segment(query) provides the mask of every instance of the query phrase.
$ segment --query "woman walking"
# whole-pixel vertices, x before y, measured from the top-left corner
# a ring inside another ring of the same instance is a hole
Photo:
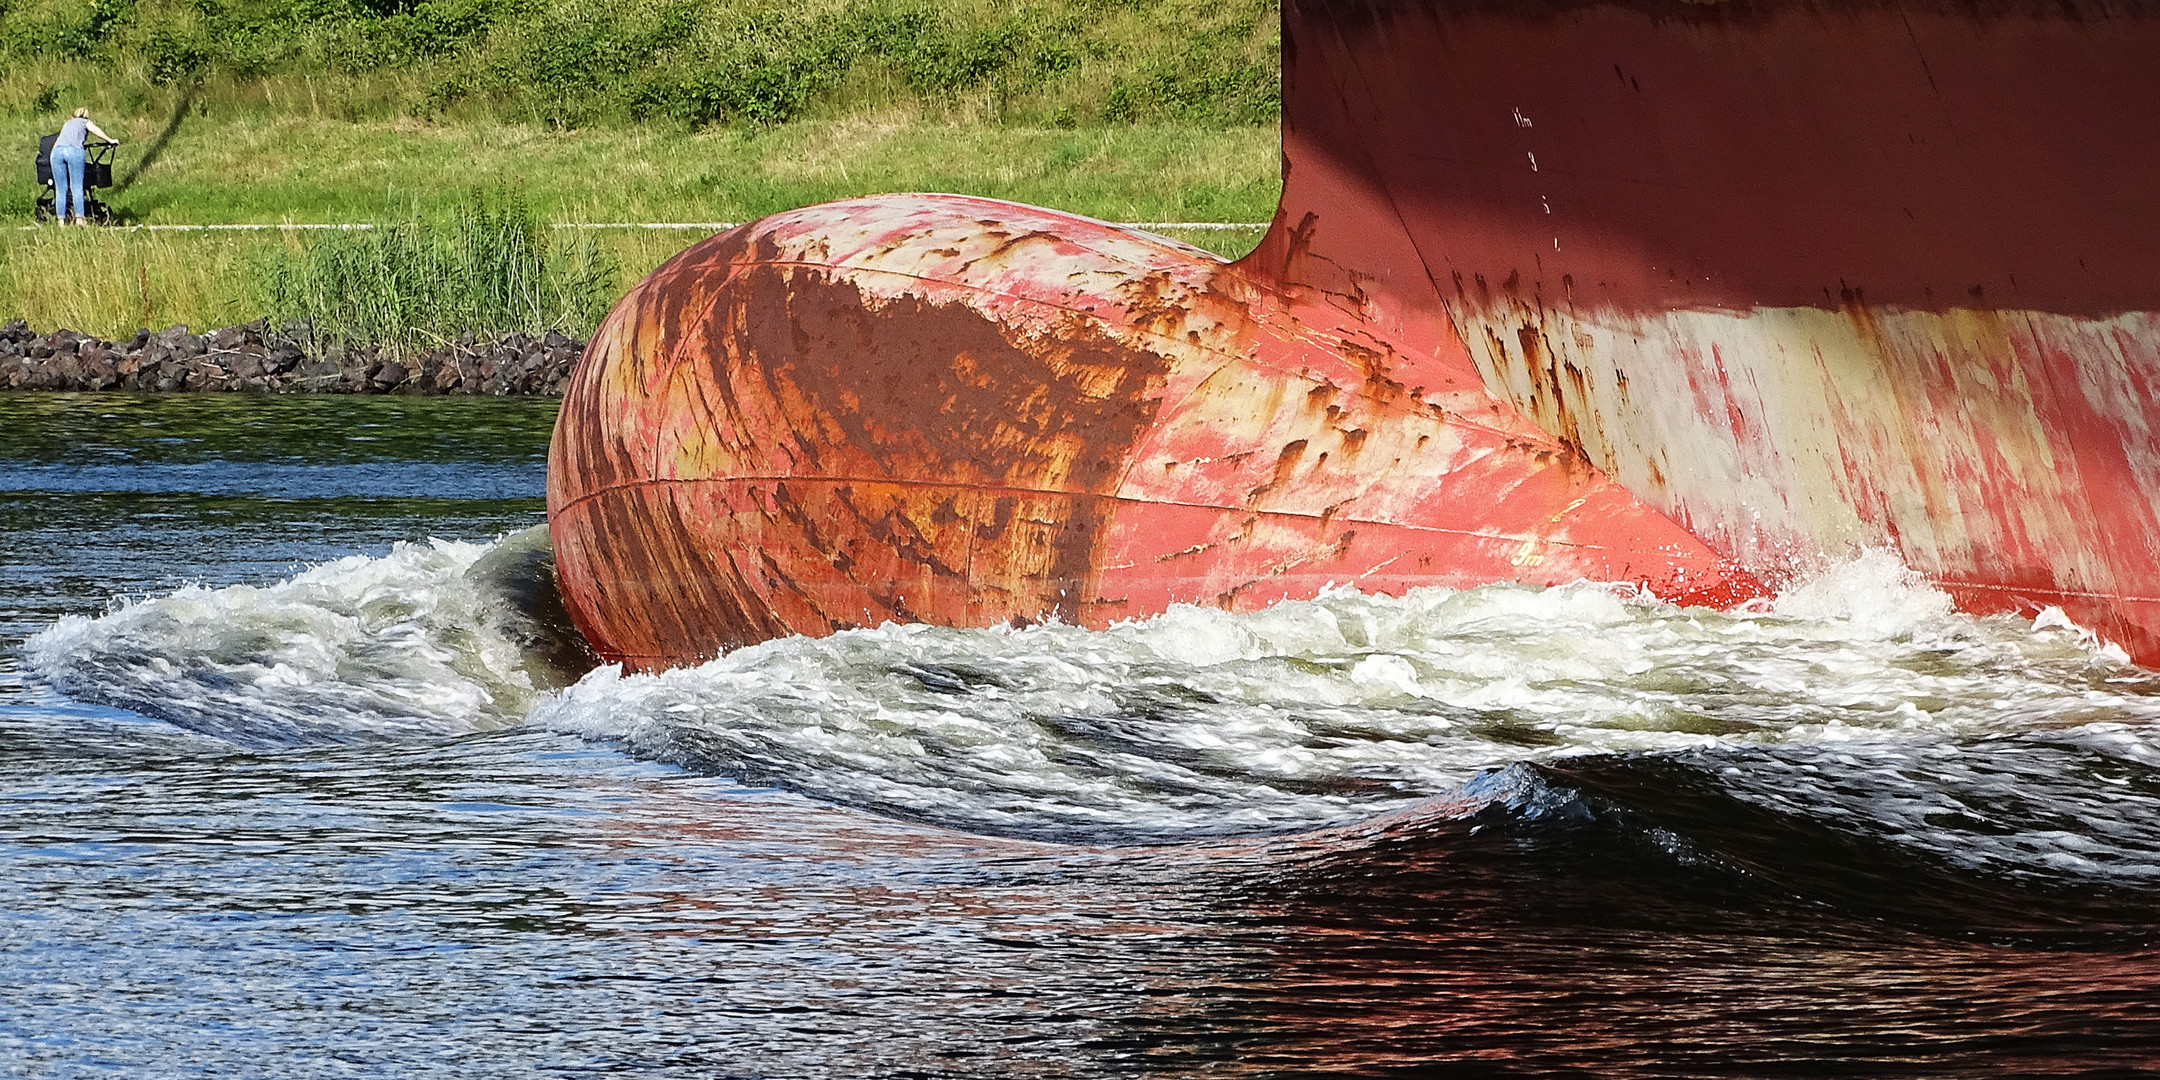
[[[50,164],[55,187],[54,213],[63,225],[69,222],[70,198],[72,193],[72,216],[75,224],[88,225],[84,207],[86,194],[84,185],[86,156],[85,147],[86,133],[94,134],[106,143],[117,145],[118,140],[112,138],[88,118],[87,108],[80,106],[63,126],[50,152]]]

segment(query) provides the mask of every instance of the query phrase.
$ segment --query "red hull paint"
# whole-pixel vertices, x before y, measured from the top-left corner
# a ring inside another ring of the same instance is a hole
[[[1246,268],[1296,281],[1298,258],[1345,260],[1403,306],[1445,312],[1493,392],[1714,547],[1772,581],[1870,547],[1888,547],[1974,612],[2030,611],[2057,604],[2149,665],[2160,659],[2160,205],[2160,7],[2149,3],[1907,2],[1341,3],[1294,0],[1286,6],[1286,190],[1275,232]],[[1300,222],[1306,254],[1289,253],[1286,227]]]
[[[1285,195],[1273,229],[1253,255],[1231,267],[1189,248],[1049,211],[959,197],[893,196],[779,214],[693,247],[636,288],[604,323],[567,395],[550,466],[550,512],[566,600],[601,653],[645,669],[693,661],[746,642],[900,619],[966,625],[1051,617],[1095,626],[1190,601],[1244,610],[1337,584],[1393,593],[1420,584],[1626,580],[1681,602],[1734,603],[1785,575],[1873,546],[1890,546],[1976,612],[2059,605],[2153,664],[2160,652],[2160,215],[2149,209],[2160,180],[2160,17],[2150,5],[1809,3],[1292,2],[1285,5]]]

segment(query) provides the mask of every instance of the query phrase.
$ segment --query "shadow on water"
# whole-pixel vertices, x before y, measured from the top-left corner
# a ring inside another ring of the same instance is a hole
[[[1899,832],[1897,819],[1863,817],[1846,808],[1892,795],[1779,806],[1762,797],[1765,786],[1782,786],[1774,768],[1725,777],[1702,766],[1758,755],[1731,754],[1696,760],[1667,758],[1599,759],[1548,768],[1548,780],[1574,788],[1587,829],[1605,832],[1605,843],[1664,852],[1669,863],[1713,868],[1755,893],[1781,894],[1853,917],[1927,934],[2041,947],[2078,948],[2148,946],[2160,940],[2160,879],[2148,874],[2118,877],[2016,858],[2014,849],[1991,851],[1987,842],[2078,828],[2072,818],[2090,799],[2087,789],[2058,781],[2024,799],[1974,811],[1941,806],[1923,814],[1944,826],[1933,844]],[[2046,757],[2065,775],[2074,775],[2080,762],[2062,747],[2025,746],[2025,758]],[[2149,860],[2156,854],[2150,833],[2116,858]],[[1834,778],[1848,792],[1866,789],[1854,774]]]
[[[1989,872],[1896,841],[1844,815],[1769,812],[1722,770],[1757,755],[1723,753],[1655,758],[1589,758],[1554,767],[1514,766],[1471,785],[1479,810],[1445,802],[1366,827],[1283,840],[1252,850],[1216,884],[1225,918],[1257,957],[1223,974],[1205,1021],[1193,1021],[1256,1073],[1443,1076],[2128,1075],[2160,1054],[2160,889],[2067,874]],[[1182,1020],[1135,1038],[1174,1048]]]

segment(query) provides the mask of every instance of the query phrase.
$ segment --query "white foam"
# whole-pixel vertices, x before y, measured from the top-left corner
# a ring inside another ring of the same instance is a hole
[[[2059,722],[2147,722],[2155,713],[2149,697],[2108,683],[2126,672],[2115,658],[2073,633],[2007,618],[1977,619],[1952,613],[1948,599],[1891,561],[1874,555],[1801,583],[1761,611],[1730,613],[1665,606],[1624,587],[1424,589],[1397,599],[1342,591],[1245,615],[1188,606],[1095,633],[1067,626],[974,630],[897,626],[761,644],[694,668],[646,676],[598,673],[536,710],[537,723],[625,744],[637,753],[967,827],[1049,829],[1084,822],[1172,834],[1241,824],[1286,827],[1340,822],[1398,801],[1446,791],[1488,768],[1573,754],[1678,750],[1719,745],[1904,741],[2006,733]]]
[[[92,619],[68,618],[28,643],[32,669],[76,697],[121,705],[244,742],[463,732],[530,720],[704,771],[967,828],[1020,833],[1183,836],[1223,830],[1333,825],[1455,788],[1486,769],[1577,754],[1785,744],[1856,746],[1928,743],[2050,729],[2147,730],[2155,715],[2155,679],[2064,619],[1970,618],[1889,557],[1871,555],[1798,584],[1756,611],[1673,608],[1619,585],[1422,589],[1396,599],[1344,590],[1243,615],[1189,606],[1096,632],[1063,625],[969,630],[897,625],[746,647],[699,667],[636,677],[603,668],[555,697],[536,689],[511,641],[491,629],[486,597],[463,574],[485,547],[433,540],[327,564],[272,586],[185,589]]]
[[[163,597],[117,604],[102,618],[66,617],[25,643],[30,669],[73,697],[125,707],[244,743],[453,733],[518,722],[538,697],[516,646],[492,628],[487,597],[462,576],[486,545],[432,540],[396,544],[388,556],[339,558],[269,586],[187,587]]]
[[[1791,619],[1835,626],[1840,635],[1885,639],[1904,637],[1944,624],[1954,609],[1951,597],[1928,583],[1888,551],[1873,550],[1804,578],[1783,589],[1770,606],[1771,611]]]

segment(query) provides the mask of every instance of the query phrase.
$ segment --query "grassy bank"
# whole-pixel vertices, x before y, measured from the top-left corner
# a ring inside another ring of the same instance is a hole
[[[45,228],[25,231],[0,231],[0,309],[38,329],[70,328],[110,339],[124,338],[140,327],[156,329],[181,322],[199,330],[251,321],[268,314],[265,269],[297,253],[315,237],[273,233],[180,233],[118,230]],[[698,236],[692,233],[594,232],[604,257],[619,271],[612,290],[617,293]]]
[[[0,148],[18,146],[13,183],[0,183],[0,220],[28,221],[34,141],[80,103],[123,142],[108,200],[127,221],[144,224],[446,221],[478,191],[513,192],[540,222],[743,221],[810,202],[890,191],[952,191],[1045,205],[1114,221],[1266,221],[1278,193],[1276,15],[1273,3],[1103,0],[725,0],[152,0],[26,0],[0,9]],[[233,324],[263,315],[261,268],[310,240],[279,234],[65,233],[0,229],[0,314],[117,337],[140,326]],[[625,287],[697,234],[617,230],[595,234]],[[1259,238],[1253,232],[1195,232],[1179,237],[1234,256]]]
[[[385,221],[446,218],[477,190],[518,191],[542,222],[742,221],[806,203],[894,190],[955,191],[1044,205],[1111,220],[1265,221],[1279,191],[1274,127],[1217,127],[1164,124],[1062,129],[945,122],[899,111],[762,128],[601,128],[571,132],[492,122],[450,125],[404,120],[357,124],[298,115],[242,114],[189,121],[136,183],[110,200],[144,223]],[[200,328],[246,321],[263,314],[253,279],[272,249],[306,244],[307,234],[141,232],[0,228],[0,312],[45,328],[65,326],[110,337],[181,321]],[[593,233],[620,272],[619,290],[698,237],[697,233],[610,229]],[[1258,231],[1179,233],[1179,238],[1231,256],[1250,248]],[[158,134],[149,118],[102,121],[131,144]],[[7,121],[26,142],[37,126],[19,117]],[[19,187],[26,211],[30,181]]]

